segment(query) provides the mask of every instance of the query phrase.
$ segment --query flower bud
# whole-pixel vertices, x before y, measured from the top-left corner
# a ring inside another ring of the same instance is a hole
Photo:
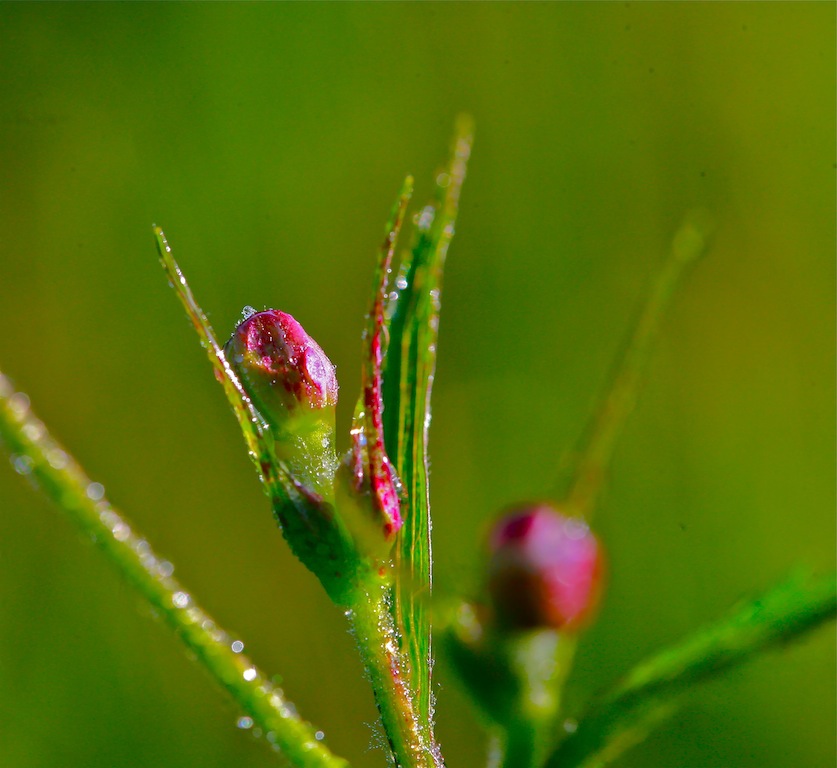
[[[270,412],[280,408],[291,411],[298,407],[317,409],[336,405],[338,388],[333,366],[321,348],[291,315],[277,310],[268,310],[251,314],[240,323],[226,346],[225,351],[233,364],[242,372],[246,382]]]
[[[292,475],[307,488],[323,497],[329,497],[336,463],[333,441],[335,411],[338,387],[333,365],[320,347],[291,315],[277,310],[267,310],[249,315],[238,326],[224,349],[230,364],[239,376],[254,405],[270,426],[274,437],[276,456],[285,463]]]
[[[500,626],[512,629],[552,628],[569,631],[576,631],[589,619],[597,606],[600,596],[604,560],[601,545],[584,521],[566,516],[547,504],[536,504],[521,507],[502,516],[491,533],[488,590]]]

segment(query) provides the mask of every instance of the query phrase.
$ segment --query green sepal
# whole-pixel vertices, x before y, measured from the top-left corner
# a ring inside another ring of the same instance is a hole
[[[351,603],[357,581],[357,574],[362,565],[352,538],[336,513],[334,505],[313,494],[307,493],[304,487],[295,487],[289,492],[285,489],[273,496],[272,503],[274,515],[285,539],[294,554],[320,581],[332,601],[341,606],[347,606]]]
[[[555,726],[561,713],[562,692],[565,681],[571,667],[576,645],[576,635],[548,628],[511,632],[500,631],[477,606],[463,603],[443,636],[444,647],[462,684],[488,728],[498,734],[505,754],[505,765],[526,768],[540,765],[554,745]]]

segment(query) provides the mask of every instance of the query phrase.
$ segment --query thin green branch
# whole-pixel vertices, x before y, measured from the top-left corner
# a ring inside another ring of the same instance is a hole
[[[239,707],[265,735],[293,764],[302,768],[347,768],[347,762],[331,753],[317,737],[317,730],[297,716],[295,708],[256,666],[241,651],[244,645],[232,639],[197,603],[190,593],[172,576],[173,567],[156,555],[150,545],[108,501],[102,485],[91,481],[79,464],[49,433],[43,423],[32,413],[27,395],[16,391],[0,371],[0,437],[10,452],[14,468],[35,482],[47,496],[61,508],[80,531],[100,548],[111,564],[169,626],[215,680],[226,689]]]
[[[834,574],[822,577],[797,574],[758,599],[737,608],[724,620],[699,632],[673,647],[659,653],[637,666],[610,691],[595,702],[581,720],[575,733],[565,739],[546,763],[547,768],[596,768],[607,765],[629,748],[643,740],[654,727],[677,709],[686,693],[695,686],[743,662],[772,647],[792,641],[837,615],[837,582]]]
[[[645,300],[632,325],[622,352],[609,379],[610,384],[580,441],[571,475],[569,490],[565,497],[567,506],[572,513],[589,519],[594,511],[605,484],[608,469],[616,443],[634,406],[664,314],[676,289],[680,284],[689,267],[705,253],[712,227],[705,214],[696,211],[683,224],[673,240],[671,252],[654,281]]]

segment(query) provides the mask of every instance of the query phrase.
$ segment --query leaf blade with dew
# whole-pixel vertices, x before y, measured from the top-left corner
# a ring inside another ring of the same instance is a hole
[[[248,446],[254,453],[258,452],[263,432],[266,428],[264,420],[253,405],[239,378],[230,365],[206,315],[195,299],[184,273],[174,258],[172,250],[162,229],[155,225],[153,231],[161,262],[169,281],[195,329],[213,367],[216,377],[222,386],[241,428]]]
[[[562,741],[546,763],[546,768],[595,768],[606,765],[647,736],[650,731],[677,710],[684,696],[695,686],[771,648],[796,639],[837,616],[837,584],[834,573],[818,577],[802,572],[793,575],[759,598],[734,609],[726,618],[688,637],[677,645],[662,651],[636,666],[609,691],[593,702],[573,733]]]
[[[428,440],[432,386],[436,363],[442,281],[446,255],[452,238],[473,138],[473,123],[464,115],[457,123],[451,158],[447,167],[437,178],[435,201],[423,209],[415,219],[416,231],[412,247],[402,263],[387,309],[390,336],[384,377],[385,433],[388,453],[394,457],[409,503],[409,513],[398,540],[398,580],[394,597],[394,608],[411,664],[418,714],[427,727],[426,736],[428,743],[433,744],[433,706],[431,675],[433,662],[429,608],[432,574],[431,560]]]
[[[199,605],[195,599],[173,575],[174,567],[157,556],[150,544],[118,509],[111,505],[101,484],[93,482],[73,456],[51,436],[46,426],[33,413],[27,397],[13,389],[10,381],[0,371],[0,440],[17,460],[15,466],[21,474],[29,476],[52,502],[59,507],[82,534],[93,541],[116,571],[179,638],[185,648],[263,732],[272,734],[272,740],[293,765],[303,768],[347,768],[347,762],[330,752],[317,737],[317,730],[297,715],[294,706],[241,651],[245,645],[240,641],[230,642],[230,637]]]

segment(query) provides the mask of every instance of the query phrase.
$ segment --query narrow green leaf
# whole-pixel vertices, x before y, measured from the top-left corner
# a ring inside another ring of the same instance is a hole
[[[473,137],[471,120],[463,117],[458,121],[449,166],[437,176],[435,201],[421,210],[414,219],[415,233],[411,252],[404,257],[388,302],[389,342],[384,371],[384,432],[388,454],[394,457],[408,503],[408,512],[397,543],[397,584],[394,603],[396,619],[406,646],[403,650],[410,660],[417,712],[421,722],[426,724],[428,740],[432,741],[433,699],[431,687],[432,653],[428,602],[432,583],[428,465],[428,428],[430,420],[430,399],[436,362],[442,280],[446,256],[452,238]]]
[[[706,212],[695,211],[688,215],[673,239],[670,253],[652,282],[646,298],[632,324],[621,354],[617,360],[609,379],[609,385],[587,427],[574,454],[568,490],[564,496],[568,510],[573,514],[590,519],[604,487],[614,448],[628,418],[633,410],[665,312],[675,291],[692,265],[706,252],[713,226]]]
[[[170,282],[194,327],[213,367],[216,377],[221,384],[238,421],[253,457],[258,454],[263,443],[265,433],[269,431],[269,427],[252,403],[238,377],[228,362],[206,315],[196,301],[184,274],[175,260],[163,230],[155,225],[153,231],[161,262]]]
[[[547,768],[596,768],[607,765],[629,748],[642,741],[653,728],[677,710],[683,698],[694,686],[746,661],[769,648],[794,640],[837,615],[837,582],[834,574],[816,578],[808,574],[796,574],[758,599],[737,608],[724,620],[699,632],[673,647],[659,653],[637,666],[610,691],[593,703],[579,723],[577,730],[563,741],[547,762]]]
[[[149,543],[107,499],[102,485],[93,482],[67,450],[50,435],[45,425],[33,413],[27,396],[15,390],[0,371],[0,438],[12,455],[13,465],[18,472],[30,478],[104,554],[115,569],[165,622],[213,678],[228,692],[238,705],[295,766],[302,768],[346,768],[347,762],[332,754],[316,736],[316,730],[296,715],[294,707],[258,668],[241,651],[237,644],[198,604],[194,597],[173,576],[173,566],[157,556]]]

